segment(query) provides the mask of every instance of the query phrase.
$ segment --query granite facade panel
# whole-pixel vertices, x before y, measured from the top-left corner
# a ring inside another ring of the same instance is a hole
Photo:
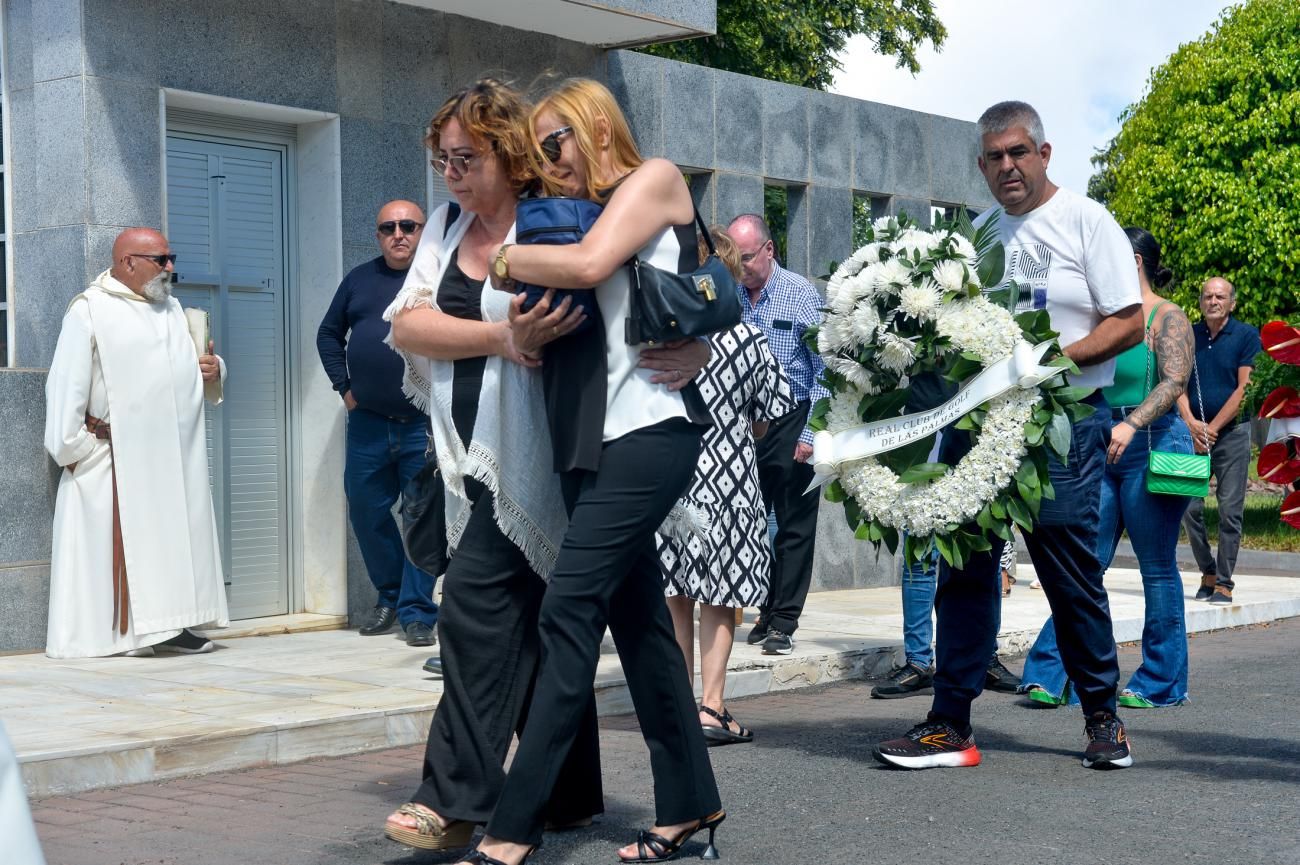
[[[166,22],[166,38],[159,38],[154,45],[160,54],[162,86],[249,100],[326,111],[337,110],[337,76],[333,74],[336,37],[335,0],[297,0],[291,3],[269,3],[262,0],[208,0],[202,4],[186,0],[157,0],[160,21]]]
[[[50,555],[54,499],[60,470],[44,450],[45,372],[33,370],[0,370],[0,435],[3,435],[5,452],[4,471],[0,473],[0,564],[20,562],[48,562]]]
[[[39,228],[85,223],[88,215],[86,150],[88,138],[85,117],[86,82],[82,76],[35,83],[31,90],[30,113],[20,138],[16,142],[23,150],[14,149],[15,175],[24,175],[25,195],[23,200],[14,202],[15,220],[19,226]]]
[[[788,269],[797,273],[812,276],[816,275],[810,265],[810,222],[813,206],[812,197],[809,192],[809,187],[791,186],[786,189],[786,247],[784,259],[781,264]]]
[[[715,116],[715,167],[720,170],[762,176],[765,127],[763,117],[763,95],[765,82],[745,76],[716,71],[714,80]]]
[[[6,88],[10,97],[17,91],[31,88],[33,81],[34,46],[32,36],[32,0],[2,0],[4,15],[4,35]]]
[[[621,51],[610,54],[608,85],[626,116],[640,150],[647,156],[664,155],[663,136],[664,70],[667,64],[655,58],[632,52]]]
[[[714,122],[715,112],[714,75],[707,69],[682,63],[669,63],[664,66],[663,88],[666,98],[662,112],[663,138],[663,156],[684,167],[706,168],[714,164],[715,129]]]
[[[807,275],[811,278],[829,276],[830,262],[841,262],[852,253],[852,191],[846,188],[812,186],[808,193],[810,199],[809,232],[809,269]]]
[[[86,78],[86,118],[90,221],[94,223],[121,226],[161,226],[163,221],[159,167],[162,163],[159,123],[160,104],[156,88],[104,78]]]
[[[40,563],[13,567],[0,567],[0,626],[0,652],[27,651],[40,651],[44,647],[48,617],[49,563]]]
[[[399,198],[424,201],[427,190],[422,126],[343,118],[340,125],[342,199],[344,220],[343,239],[345,244],[368,245],[374,247],[374,219],[380,207],[388,201]],[[386,158],[376,158],[376,154],[385,154]]]
[[[716,3],[693,0],[599,0],[591,5],[622,9],[637,15],[674,23],[700,32],[713,33],[716,27]]]
[[[448,54],[448,20],[457,20],[416,7],[403,4],[385,3],[383,7],[383,36],[382,51],[378,52],[383,68],[382,93],[383,119],[392,122],[424,126],[444,100],[455,89]]]
[[[170,23],[160,19],[160,4],[154,0],[84,0],[86,74],[152,85],[159,79],[163,60],[159,49],[170,39]]]
[[[975,204],[977,200],[986,202],[990,194],[977,164],[979,141],[976,127],[971,123],[941,116],[931,116],[929,120],[931,145],[931,186],[930,199],[951,204]]]
[[[852,159],[854,148],[854,112],[846,109],[845,98],[823,93],[814,93],[808,101],[809,137],[812,183],[840,187],[849,187],[853,184]]]
[[[33,0],[31,5],[32,67],[32,82],[50,81],[80,75],[83,71],[82,38],[82,0]]]
[[[87,288],[87,264],[85,251],[87,227],[83,224],[24,232],[11,238],[16,279],[14,293],[11,297],[15,328],[16,366],[40,369],[48,368],[53,355],[66,306],[74,296]],[[39,290],[25,291],[28,286],[40,286]]]
[[[384,54],[387,19],[383,12],[386,6],[396,9],[400,7],[377,0],[337,0],[335,8],[337,16],[334,64],[336,77],[337,111],[346,116],[383,120],[387,98],[384,85],[393,77],[386,71]]]
[[[800,88],[766,82],[762,94],[763,134],[761,151],[763,155],[762,173],[769,179],[806,183],[809,177],[808,93]]]
[[[763,183],[761,178],[751,175],[720,172],[714,175],[715,203],[716,221],[726,225],[738,215],[746,213],[763,213]]]
[[[919,199],[895,196],[890,202],[890,211],[892,215],[906,214],[918,223],[923,228],[930,228],[932,223],[931,216],[931,209],[932,205],[930,199]]]
[[[854,139],[854,188],[866,192],[928,197],[930,184],[928,133],[928,115],[876,103],[853,101],[856,117],[856,135]]]

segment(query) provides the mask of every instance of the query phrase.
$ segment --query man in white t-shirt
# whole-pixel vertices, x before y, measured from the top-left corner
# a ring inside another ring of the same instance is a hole
[[[1124,727],[1115,714],[1118,666],[1102,566],[1096,554],[1100,492],[1111,417],[1100,389],[1112,383],[1115,356],[1142,339],[1141,297],[1131,245],[1119,225],[1100,204],[1057,186],[1046,177],[1051,154],[1037,111],[1023,102],[1002,102],[988,109],[977,122],[982,141],[978,163],[999,206],[978,217],[977,226],[994,218],[1006,251],[1005,280],[1018,286],[1020,309],[1046,309],[1064,351],[1081,369],[1071,383],[1098,389],[1087,400],[1096,413],[1073,424],[1069,465],[1051,459],[1049,466],[1056,499],[1044,501],[1033,531],[1023,536],[1054,614],[1062,659],[1084,709],[1088,742],[1082,765],[1091,768],[1121,768],[1133,763]],[[972,556],[962,570],[941,566],[936,596],[936,666],[933,707],[927,719],[900,738],[880,743],[874,752],[881,762],[908,768],[971,766],[981,762],[970,727],[970,705],[984,687],[986,661],[995,647],[1001,542],[988,552]],[[971,446],[966,432],[945,430],[941,460],[952,465]]]

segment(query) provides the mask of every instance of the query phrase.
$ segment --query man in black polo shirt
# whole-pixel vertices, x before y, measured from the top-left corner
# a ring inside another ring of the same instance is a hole
[[[372,616],[359,630],[365,636],[388,633],[396,622],[403,628],[408,645],[432,646],[437,607],[432,598],[435,575],[427,574],[409,562],[391,509],[411,479],[425,463],[427,446],[426,417],[411,405],[401,391],[403,368],[401,358],[384,343],[390,327],[381,317],[402,286],[414,256],[425,221],[422,210],[413,202],[398,200],[383,205],[377,218],[377,237],[382,255],[355,267],[342,281],[317,333],[317,346],[323,367],[348,410],[345,477],[350,519],[366,567],[379,598]]]
[[[1235,301],[1235,287],[1224,278],[1214,277],[1204,283],[1198,303],[1204,320],[1193,326],[1196,345],[1195,372],[1187,391],[1179,401],[1180,412],[1191,429],[1197,453],[1209,452],[1215,479],[1219,518],[1217,559],[1211,552],[1203,519],[1203,500],[1193,499],[1185,515],[1183,524],[1203,578],[1195,598],[1215,604],[1231,604],[1234,584],[1232,577],[1239,547],[1251,449],[1249,423],[1239,423],[1240,406],[1261,344],[1259,330],[1232,317]]]

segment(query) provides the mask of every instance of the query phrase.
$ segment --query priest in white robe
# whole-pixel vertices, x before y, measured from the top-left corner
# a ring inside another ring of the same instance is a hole
[[[46,449],[64,470],[59,482],[54,519],[47,655],[53,658],[95,657],[118,654],[151,655],[156,650],[191,654],[213,650],[213,643],[188,629],[228,624],[227,601],[208,475],[204,398],[218,404],[226,368],[202,336],[197,346],[185,313],[170,292],[174,259],[165,236],[151,228],[132,228],[120,233],[113,246],[113,265],[68,306],[47,381]]]

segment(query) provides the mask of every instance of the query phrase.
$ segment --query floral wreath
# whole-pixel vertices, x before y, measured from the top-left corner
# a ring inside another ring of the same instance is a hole
[[[920,414],[898,417],[913,395],[961,393],[986,371],[1006,366],[1034,343],[1033,359],[1058,345],[1046,311],[1010,312],[1018,286],[985,295],[1003,277],[1004,255],[992,218],[976,233],[965,216],[932,232],[920,230],[905,217],[878,218],[867,232],[867,242],[837,268],[829,281],[824,321],[805,337],[826,362],[824,380],[832,396],[818,402],[810,424],[818,434],[814,457],[829,500],[841,503],[856,537],[896,550],[900,531],[907,533],[904,556],[918,562],[934,547],[952,566],[961,567],[971,553],[991,550],[994,539],[1011,540],[1013,523],[1030,532],[1043,498],[1055,498],[1048,472],[1048,448],[1065,461],[1069,454],[1072,421],[1089,415],[1093,408],[1077,402],[1092,390],[1068,386],[1060,373],[1079,371],[1063,354],[1036,368],[1042,375],[1012,378],[996,395],[961,415],[953,426],[972,434],[973,446],[955,466],[926,461],[936,439],[933,431],[867,457],[830,464],[819,461],[837,434],[867,429],[872,422],[920,418]]]

